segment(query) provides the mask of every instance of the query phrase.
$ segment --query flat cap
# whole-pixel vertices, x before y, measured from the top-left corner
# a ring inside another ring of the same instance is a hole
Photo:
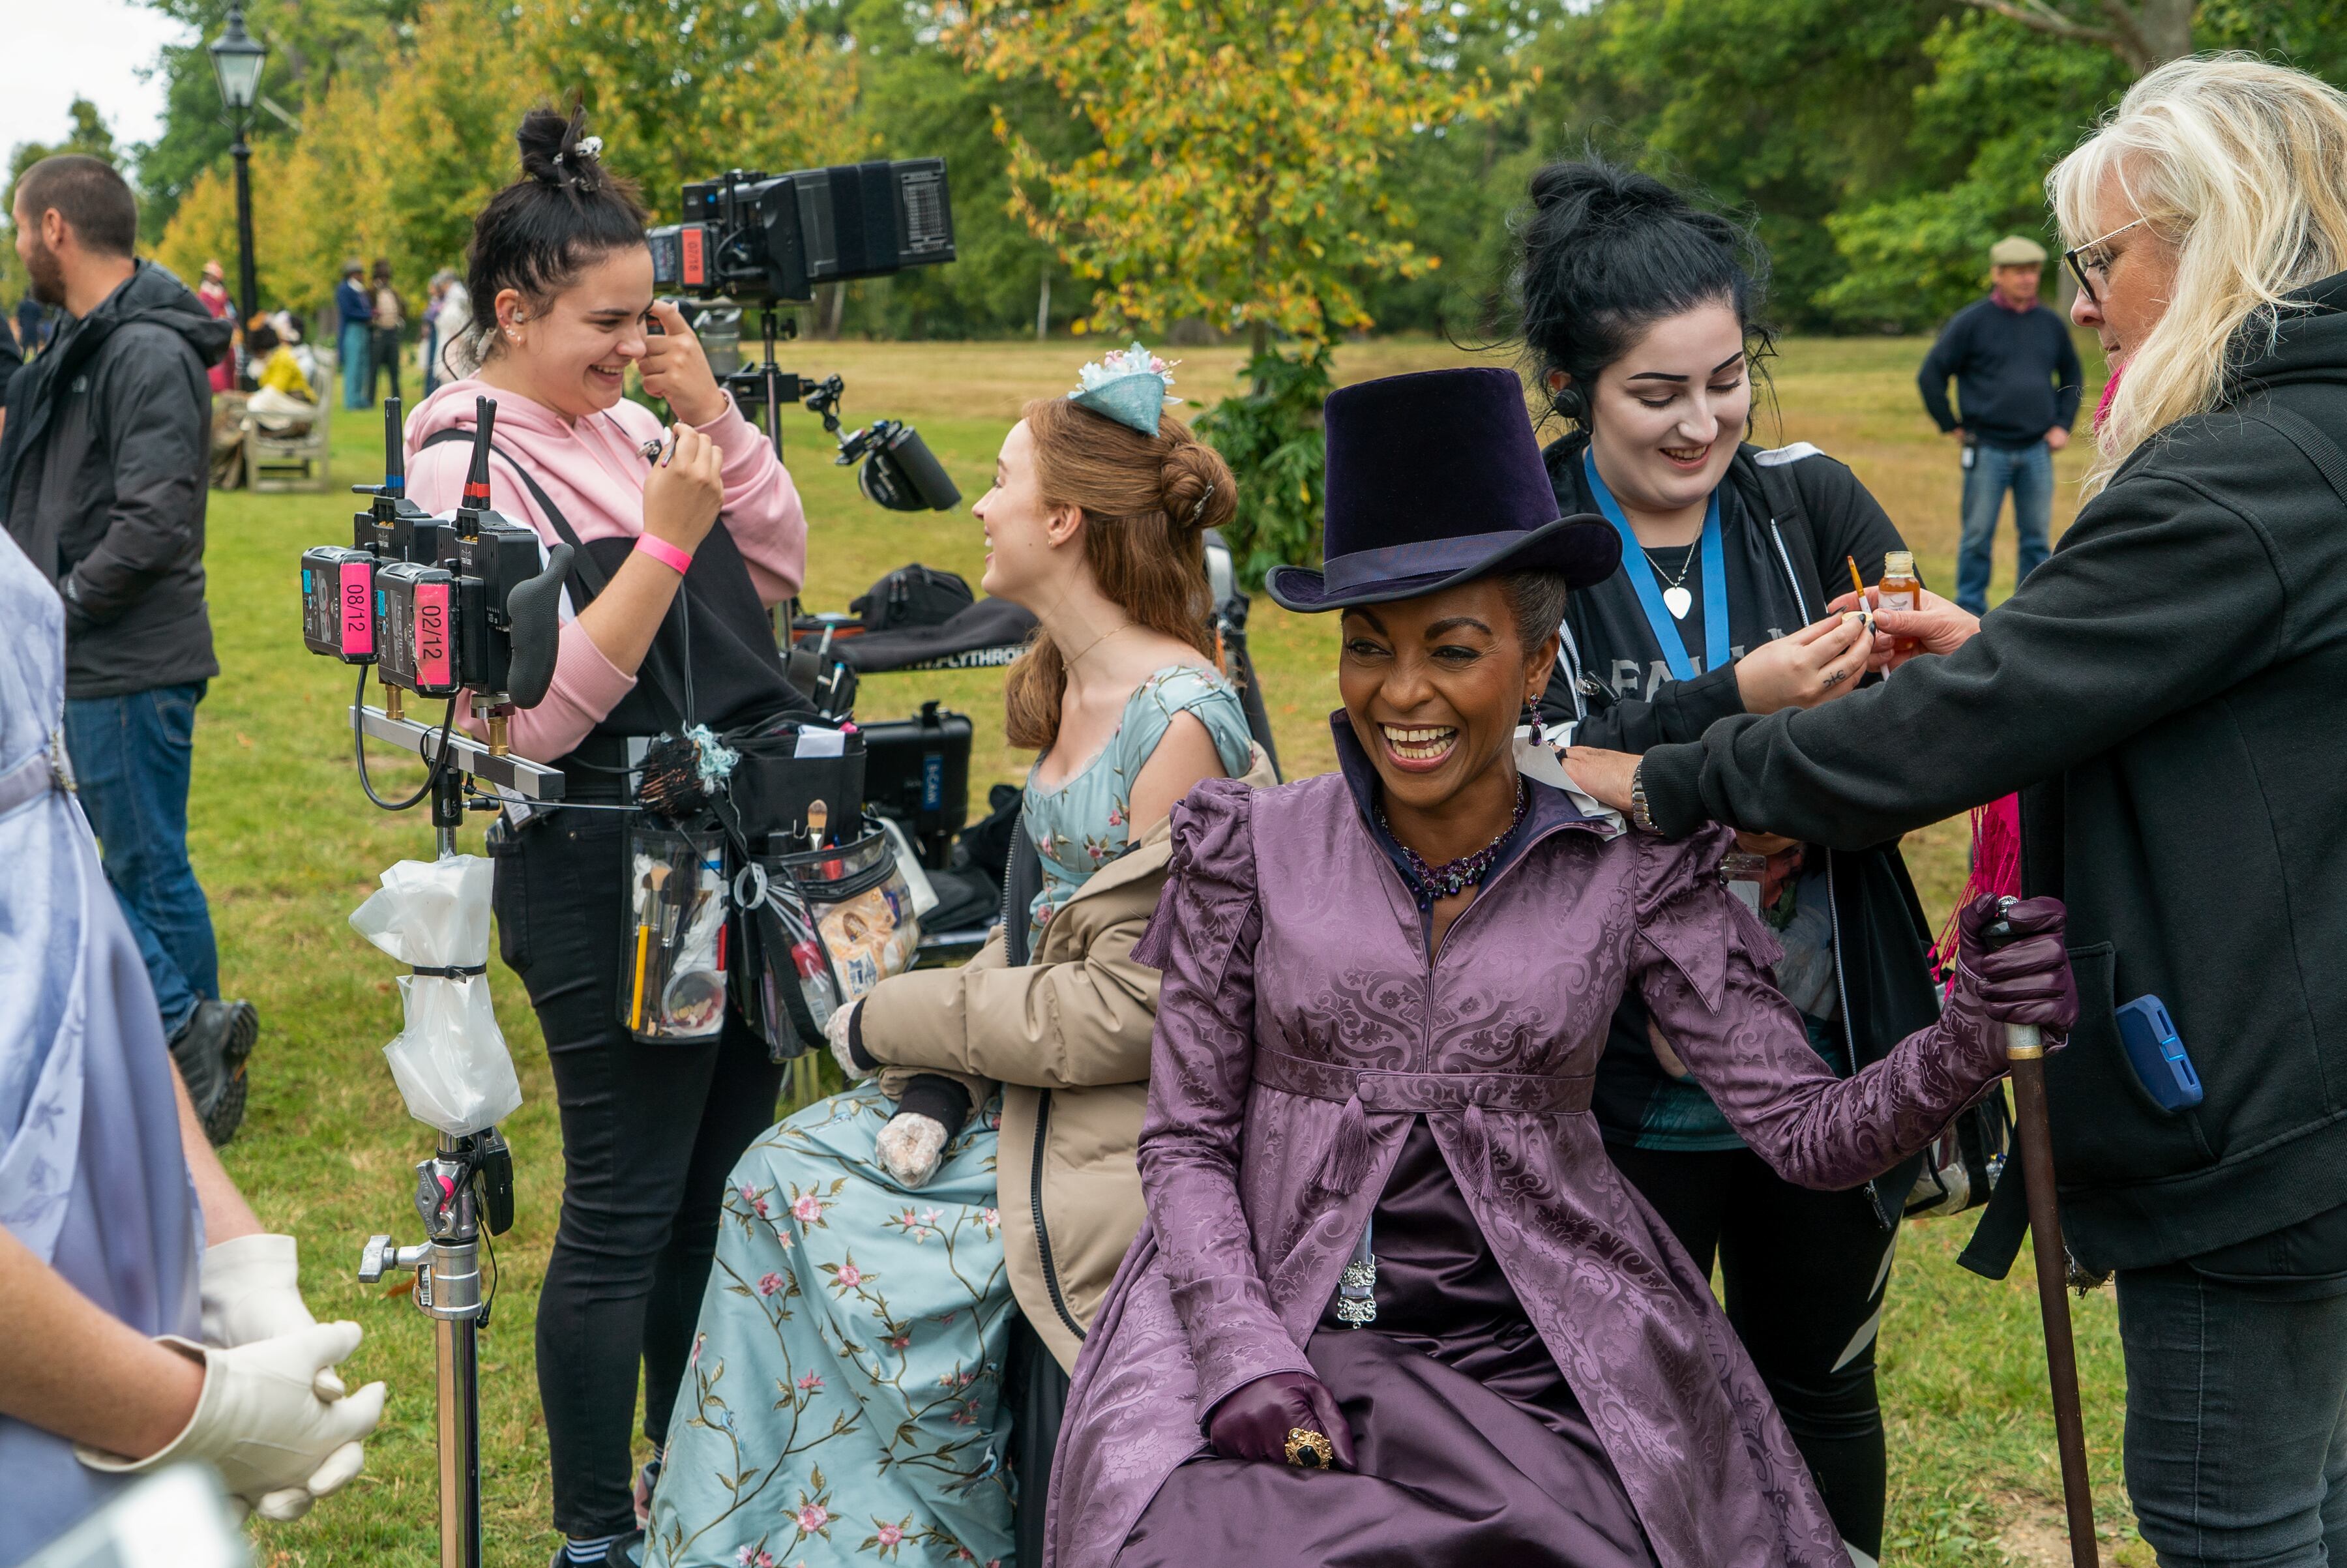
[[[2036,241],[2018,235],[2010,235],[1994,243],[1990,250],[1990,262],[1993,267],[2042,265],[2047,261],[2047,251]]]

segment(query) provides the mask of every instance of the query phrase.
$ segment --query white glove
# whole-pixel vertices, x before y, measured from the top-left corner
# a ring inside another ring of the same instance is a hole
[[[859,1067],[855,1061],[849,1044],[851,1022],[854,1013],[861,1004],[861,999],[837,1007],[826,1020],[825,1034],[835,1059],[840,1066],[847,1081],[851,1083],[869,1075],[872,1070]]]
[[[899,1112],[886,1123],[876,1138],[876,1158],[894,1180],[907,1189],[922,1188],[935,1174],[948,1137],[945,1127],[933,1117],[916,1112]]]
[[[298,1290],[297,1241],[290,1235],[254,1234],[209,1246],[200,1262],[201,1337],[208,1348],[230,1348],[313,1327],[316,1321]],[[322,1400],[343,1398],[348,1390],[332,1367],[320,1370],[314,1389]]]
[[[158,1454],[134,1460],[77,1445],[76,1454],[88,1468],[110,1473],[139,1473],[183,1460],[208,1461],[218,1469],[230,1493],[271,1520],[298,1519],[316,1498],[336,1491],[358,1473],[364,1460],[361,1442],[380,1422],[385,1386],[374,1382],[349,1398],[323,1401],[313,1386],[319,1372],[342,1361],[359,1346],[363,1331],[353,1322],[312,1327],[232,1348],[206,1349],[172,1336],[159,1341],[203,1362],[207,1371],[197,1408],[187,1427]]]

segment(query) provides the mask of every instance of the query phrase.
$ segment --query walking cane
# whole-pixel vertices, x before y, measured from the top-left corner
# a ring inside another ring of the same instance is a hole
[[[2006,1046],[2045,1338],[2073,1568],[2099,1568],[2093,1509],[2084,1442],[2081,1402],[2067,1293],[2067,1259],[2060,1230],[2045,1083],[2045,1049],[2040,1030],[2034,1025],[2007,1024]],[[1993,949],[2011,942],[2015,936],[2005,916],[2016,900],[2008,897],[2000,901],[1997,918],[1983,934],[1984,945]]]

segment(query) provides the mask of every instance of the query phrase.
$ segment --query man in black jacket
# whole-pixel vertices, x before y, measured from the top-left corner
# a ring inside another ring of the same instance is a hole
[[[102,843],[105,866],[148,966],[174,1055],[215,1143],[232,1135],[244,1104],[243,1065],[258,1032],[250,1004],[219,999],[216,943],[207,904],[186,855],[187,812],[194,712],[217,668],[206,607],[203,558],[210,410],[207,367],[226,350],[231,331],[165,270],[133,258],[138,208],[127,183],[102,159],[66,154],[35,163],[12,195],[17,244],[35,296],[68,318],[45,354],[11,380],[0,443],[0,516],[24,552],[56,584],[68,617],[66,736],[85,809]]]
[[[2016,585],[2048,558],[2054,453],[2066,445],[2082,395],[2082,368],[2065,322],[2037,297],[2046,251],[2030,239],[2009,235],[1990,249],[1992,292],[1952,318],[1924,361],[1917,379],[1926,407],[1942,432],[1963,443],[1964,474],[1955,602],[1975,614],[1985,613],[1996,523],[2008,488],[2013,495],[2017,547]],[[1950,375],[1957,378],[1958,409],[1952,411],[1946,393]]]

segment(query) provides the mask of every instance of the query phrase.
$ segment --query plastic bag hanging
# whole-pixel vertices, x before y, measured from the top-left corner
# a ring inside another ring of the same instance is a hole
[[[412,1117],[457,1137],[484,1130],[518,1110],[523,1096],[507,1047],[494,1017],[486,974],[490,922],[491,863],[482,856],[464,856],[430,862],[401,861],[381,874],[382,887],[350,916],[352,927],[413,971],[398,979],[405,1026],[383,1050]]]

